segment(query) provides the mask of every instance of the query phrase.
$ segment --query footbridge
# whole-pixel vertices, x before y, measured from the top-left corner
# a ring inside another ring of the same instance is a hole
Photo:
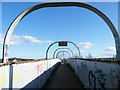
[[[15,88],[20,89],[28,89],[32,88],[39,89],[58,88],[75,88],[88,89],[92,88],[96,89],[101,88],[103,89],[108,88],[120,88],[120,64],[119,60],[118,60],[114,58],[87,58],[77,57],[79,58],[73,57],[75,53],[71,52],[71,49],[61,48],[59,48],[55,50],[53,54],[54,57],[50,58],[48,58],[48,55],[45,56],[47,56],[45,59],[31,60],[24,59],[18,58],[9,59],[9,61],[1,64],[0,67],[0,89],[2,89],[7,88],[11,90]],[[58,47],[65,46],[67,47],[67,43],[70,41],[58,41],[54,44],[58,43]],[[53,43],[48,48],[46,52],[48,53],[51,46],[52,48]],[[80,52],[78,48],[78,55],[80,55]],[[66,57],[67,53],[69,55]],[[56,51],[59,50],[58,52]]]
[[[22,62],[23,61],[17,62],[13,62],[6,64],[0,66],[0,89],[4,89],[3,90],[6,88],[11,90],[15,88],[20,89],[28,89],[32,88],[39,89],[58,88],[77,88],[86,89],[93,88],[95,89],[100,88],[104,89],[109,88],[120,88],[120,65],[118,61],[116,61],[109,59],[91,59],[73,58],[63,59],[65,60],[57,59],[37,60]]]
[[[4,38],[3,49],[3,55],[2,62],[0,65],[0,89],[10,89],[8,90],[19,89],[23,90],[26,89],[39,89],[39,90],[51,88],[71,88],[92,89],[102,89],[104,90],[108,88],[115,88],[119,90],[120,88],[120,39],[118,31],[116,29],[110,20],[106,15],[96,8],[88,4],[77,2],[53,2],[49,3],[44,3],[36,5],[27,9],[17,16],[8,29]],[[39,59],[35,60],[35,59],[30,60],[19,58],[14,58],[10,59],[8,56],[8,52],[10,39],[14,30],[14,29],[21,20],[30,13],[38,9],[50,7],[65,7],[69,6],[73,6],[80,7],[90,10],[95,13],[103,19],[109,27],[114,37],[116,48],[116,57],[114,58],[83,58],[81,57],[81,53],[79,48],[74,42],[70,41],[64,41],[66,40],[60,41],[56,41],[54,42],[47,48],[45,58],[43,59]],[[59,48],[58,48],[54,51],[53,52],[53,57],[48,57],[49,52],[50,48],[55,44],[58,44]],[[71,50],[73,49],[68,48],[68,43],[74,45],[77,51],[77,57],[75,56],[73,51]]]

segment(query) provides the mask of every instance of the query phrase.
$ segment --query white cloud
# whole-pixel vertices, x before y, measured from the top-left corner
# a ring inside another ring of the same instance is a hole
[[[98,55],[100,57],[104,57],[102,58],[107,57],[112,57],[116,55],[116,51],[115,46],[107,46],[109,47],[105,48],[103,53]]]
[[[90,42],[82,42],[81,44],[80,42],[80,47],[83,48],[90,48],[94,45],[96,45]]]
[[[17,41],[13,41],[15,40],[11,41],[10,40],[10,45],[14,45],[23,44],[21,42]]]
[[[12,37],[10,41],[10,45],[15,45],[22,44],[21,36],[16,35],[12,35]]]
[[[32,36],[21,36],[22,39],[29,43],[40,43],[40,40]]]
[[[29,43],[42,43],[40,44],[45,43],[51,43],[53,41],[49,40],[40,40],[35,37],[31,36],[29,36],[25,35],[27,36],[22,36],[22,39]]]
[[[114,46],[110,46],[105,49],[104,50],[104,51],[115,52],[116,52],[116,48]]]
[[[26,43],[37,43],[41,44],[46,43],[51,43],[53,41],[49,40],[42,40],[38,39],[35,37],[27,35],[23,36],[16,35],[12,35],[12,37],[10,41],[10,45],[16,45]],[[0,34],[0,44],[3,44],[3,36],[4,35]]]

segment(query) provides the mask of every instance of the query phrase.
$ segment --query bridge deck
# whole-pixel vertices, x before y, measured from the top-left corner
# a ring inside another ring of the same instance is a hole
[[[84,89],[82,84],[78,78],[75,74],[71,67],[69,65],[65,64],[62,64],[58,66],[58,67],[51,77],[43,88],[43,89],[52,88],[80,88]]]

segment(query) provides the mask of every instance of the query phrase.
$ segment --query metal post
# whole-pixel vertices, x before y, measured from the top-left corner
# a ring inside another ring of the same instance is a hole
[[[9,90],[12,90],[13,86],[13,65],[11,63],[9,66]]]

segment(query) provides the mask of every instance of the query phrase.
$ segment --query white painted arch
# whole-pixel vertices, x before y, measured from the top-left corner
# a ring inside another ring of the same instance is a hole
[[[8,56],[8,49],[10,40],[13,32],[18,23],[26,16],[30,13],[34,11],[42,8],[53,7],[60,7],[71,6],[75,6],[85,8],[95,13],[103,19],[109,27],[114,37],[116,48],[116,54],[117,54],[116,56],[119,60],[120,58],[120,38],[118,33],[115,27],[110,20],[106,15],[96,8],[88,4],[83,3],[79,2],[47,2],[49,3],[44,3],[36,5],[25,10],[16,17],[9,27],[7,31],[4,39],[3,48],[3,57],[2,62],[7,62]]]

